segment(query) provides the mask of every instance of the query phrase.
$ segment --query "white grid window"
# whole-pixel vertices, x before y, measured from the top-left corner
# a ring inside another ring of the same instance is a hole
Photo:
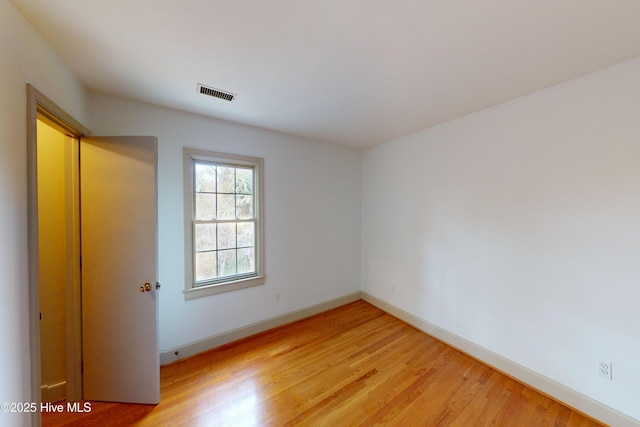
[[[187,298],[223,292],[264,283],[262,252],[262,194],[261,190],[263,160],[258,158],[210,152],[185,148],[185,204],[187,255],[187,283],[184,294]]]

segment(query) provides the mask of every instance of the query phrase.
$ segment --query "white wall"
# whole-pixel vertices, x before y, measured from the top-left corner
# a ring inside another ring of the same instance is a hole
[[[92,132],[96,135],[155,135],[159,141],[159,277],[162,284],[160,295],[160,349],[164,351],[238,328],[356,292],[360,284],[360,151],[314,142],[295,137],[103,95],[91,95]],[[265,161],[265,197],[266,285],[185,301],[182,292],[184,288],[184,244],[182,146],[263,157]],[[280,293],[280,301],[276,302],[275,293]]]
[[[79,120],[83,122],[86,94],[76,78],[7,0],[0,0],[0,260],[0,270],[2,277],[0,284],[0,333],[4,350],[0,354],[0,402],[27,402],[31,401],[30,380],[29,315],[27,252],[27,214],[26,129],[26,83],[30,82]],[[0,425],[7,426],[30,425],[29,415],[19,415],[0,412]]]
[[[384,301],[640,420],[640,147],[640,58],[376,147],[363,152],[362,289]],[[596,360],[600,358],[613,362],[613,382],[596,376]]]

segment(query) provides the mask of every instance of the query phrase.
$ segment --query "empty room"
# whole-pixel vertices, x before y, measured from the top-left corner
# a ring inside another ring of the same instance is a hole
[[[0,356],[0,426],[125,425],[340,425],[584,425],[640,426],[640,3],[634,0],[490,1],[275,1],[267,2],[188,1],[0,0],[0,291],[0,327],[5,347]]]

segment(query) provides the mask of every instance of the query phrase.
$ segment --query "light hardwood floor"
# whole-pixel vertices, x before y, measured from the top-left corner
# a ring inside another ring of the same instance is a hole
[[[405,426],[596,426],[600,424],[457,351],[363,301],[357,302],[248,338],[161,368],[161,403],[156,406],[92,402],[92,412],[83,414],[44,414],[43,426],[91,425],[191,426],[367,426],[382,425]]]

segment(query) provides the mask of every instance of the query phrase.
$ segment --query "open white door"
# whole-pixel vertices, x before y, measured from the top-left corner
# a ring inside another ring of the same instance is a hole
[[[160,378],[157,324],[157,139],[153,137],[90,137],[80,141],[82,279],[82,305],[83,327],[84,399],[90,400],[156,404],[160,398]]]

